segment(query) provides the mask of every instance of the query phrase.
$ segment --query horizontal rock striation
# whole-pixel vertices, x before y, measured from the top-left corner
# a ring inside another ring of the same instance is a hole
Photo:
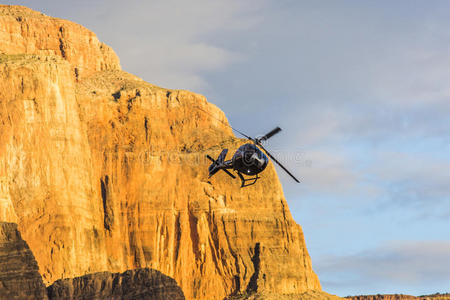
[[[32,253],[27,244],[22,238],[17,228],[17,224],[12,223],[0,222],[0,299],[8,300],[13,299],[47,299],[47,294],[45,286],[39,273],[37,264]]]
[[[93,300],[98,299],[118,299],[142,299],[165,300],[184,300],[185,298],[181,289],[177,284],[175,280],[167,276],[156,270],[150,269],[139,269],[135,270],[130,270],[123,273],[117,273],[103,272],[85,275],[80,277],[69,279],[61,279],[54,282],[48,289],[49,299],[54,300],[81,299],[89,299]]]

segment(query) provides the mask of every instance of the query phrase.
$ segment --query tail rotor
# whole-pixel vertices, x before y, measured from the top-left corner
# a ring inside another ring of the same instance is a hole
[[[219,156],[218,156],[217,160],[214,160],[211,156],[207,155],[206,156],[208,159],[212,161],[212,163],[209,167],[208,169],[209,173],[209,177],[211,177],[220,170],[222,170],[226,173],[233,178],[236,178],[233,174],[226,169],[225,160],[226,154],[227,156],[228,149],[223,149]]]

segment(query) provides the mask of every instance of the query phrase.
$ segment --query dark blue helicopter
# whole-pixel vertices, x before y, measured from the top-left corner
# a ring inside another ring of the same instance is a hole
[[[262,137],[260,138],[252,138],[233,128],[235,130],[242,135],[254,143],[247,143],[239,147],[233,156],[231,160],[225,160],[228,150],[229,149],[223,149],[216,161],[208,155],[206,157],[213,162],[209,167],[209,178],[220,170],[222,170],[233,178],[237,178],[227,169],[232,169],[236,171],[241,181],[241,188],[255,184],[260,177],[257,175],[260,173],[266,168],[269,161],[268,156],[275,162],[297,182],[300,181],[294,176],[279,162],[262,146],[261,142],[266,140],[281,131],[281,128],[277,127]],[[246,179],[244,176],[254,176]],[[264,151],[268,155],[266,156],[263,152]]]

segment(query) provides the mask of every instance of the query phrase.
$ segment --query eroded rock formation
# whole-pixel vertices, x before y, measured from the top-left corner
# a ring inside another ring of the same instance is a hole
[[[7,54],[22,54],[55,55],[60,56],[69,62],[71,66],[70,73],[77,79],[102,70],[120,70],[119,59],[112,49],[99,41],[94,33],[80,25],[69,21],[50,17],[38,12],[22,6],[0,5],[0,53]]]
[[[48,295],[50,300],[85,299],[108,299],[112,300],[141,299],[164,300],[184,300],[185,298],[181,289],[173,279],[156,270],[150,269],[139,269],[135,270],[131,270],[121,273],[100,272],[71,279],[63,279],[55,281],[52,285],[48,287]]]
[[[282,294],[264,291],[263,292],[247,293],[227,297],[225,300],[340,300],[344,299],[337,296],[326,293],[326,292],[314,290],[309,291],[298,294]]]
[[[234,150],[243,142],[233,136],[223,113],[202,96],[194,93],[157,87],[121,70],[115,54],[86,29],[70,22],[48,17],[22,7],[0,6],[0,54],[0,85],[0,221],[18,222],[21,232],[34,254],[45,283],[50,284],[56,280],[102,271],[121,272],[136,268],[154,268],[177,281],[188,299],[221,299],[228,295],[250,291],[295,294],[321,289],[318,278],[313,271],[300,226],[293,221],[274,168],[271,163],[258,184],[244,189],[239,189],[239,183],[220,173],[208,182],[206,154],[217,156],[223,146]],[[58,42],[62,37],[64,46],[60,49]],[[64,36],[60,35],[60,26],[64,27]]]
[[[27,244],[21,237],[16,224],[12,223],[0,222],[0,299],[8,300],[13,299],[47,299],[47,295],[46,288],[38,271],[38,266]]]

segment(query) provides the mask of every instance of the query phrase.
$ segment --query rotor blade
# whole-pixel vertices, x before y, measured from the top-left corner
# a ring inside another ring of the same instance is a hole
[[[258,144],[259,147],[263,149],[266,154],[275,162],[287,173],[298,183],[300,183],[300,181],[291,173],[278,161],[260,144]]]
[[[198,106],[193,106],[198,109],[206,114],[207,114],[212,118],[213,118],[218,121],[222,123],[226,126],[237,132],[246,138],[250,140],[254,141],[254,139],[247,135],[235,128],[234,128],[229,124],[225,122],[225,121],[218,118]]]
[[[231,129],[237,132],[246,138],[253,141],[254,139],[238,130],[230,126],[229,126]]]
[[[281,128],[279,127],[277,127],[262,137],[257,139],[259,143],[259,141],[264,141],[268,139],[274,135],[280,132],[281,130]]]

